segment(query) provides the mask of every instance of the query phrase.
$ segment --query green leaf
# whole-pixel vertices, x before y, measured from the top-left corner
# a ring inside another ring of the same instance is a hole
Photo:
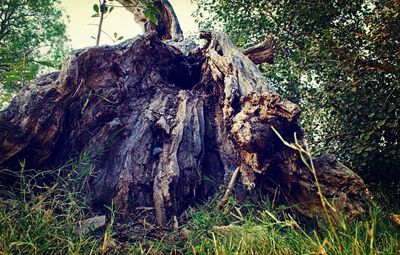
[[[49,61],[36,61],[38,64],[43,65],[49,67],[53,67],[54,69],[55,66],[53,62]]]
[[[148,11],[154,15],[156,15],[156,16],[161,14],[161,11],[156,7],[154,1],[153,3],[149,2],[146,6],[146,11]]]
[[[312,76],[310,72],[308,72],[307,75],[307,81],[309,84],[312,80]]]
[[[154,24],[158,26],[158,20],[156,16],[156,15],[151,12],[147,10],[143,12],[145,16],[146,17],[150,19]]]
[[[93,6],[93,10],[95,11],[98,16],[99,14],[99,9],[100,11],[98,4],[94,4]]]
[[[19,76],[6,76],[3,80],[6,82],[11,82],[20,81],[21,79],[21,77]]]
[[[382,120],[377,122],[377,126],[379,127],[383,126],[386,122],[386,119],[384,119]]]

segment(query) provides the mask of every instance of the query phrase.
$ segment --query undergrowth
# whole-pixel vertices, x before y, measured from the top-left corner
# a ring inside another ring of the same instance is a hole
[[[283,207],[272,209],[271,204],[267,201],[257,206],[238,204],[232,197],[229,203],[220,210],[215,210],[213,205],[207,205],[200,209],[195,209],[190,212],[191,220],[184,228],[187,238],[182,247],[177,246],[173,248],[188,254],[321,254],[400,254],[400,231],[390,220],[389,216],[375,204],[369,205],[369,215],[359,219],[349,220],[343,216],[337,220],[341,223],[336,226],[337,239],[328,225],[319,226],[315,224],[312,228],[299,224]],[[161,253],[168,251],[164,249]]]
[[[339,214],[333,223],[319,224],[311,220],[306,224],[295,219],[285,207],[274,208],[268,199],[257,204],[243,204],[230,197],[224,206],[218,208],[218,197],[200,207],[189,209],[187,213],[188,221],[176,231],[166,233],[159,239],[142,239],[135,242],[118,240],[114,220],[116,211],[111,205],[106,226],[97,230],[81,231],[80,221],[94,216],[81,194],[81,190],[90,175],[94,174],[91,165],[87,163],[88,155],[83,153],[77,162],[68,164],[60,169],[33,174],[26,170],[23,163],[17,176],[19,186],[13,190],[2,190],[0,200],[0,254],[177,254],[320,254],[400,254],[400,227],[391,221],[388,213],[372,201],[368,207],[368,213],[361,218],[350,220]],[[52,179],[50,183],[39,181]]]
[[[90,211],[83,198],[80,194],[80,190],[86,179],[82,176],[90,176],[91,166],[85,163],[88,154],[83,153],[78,161],[70,163],[59,169],[37,172],[30,170],[26,170],[22,161],[21,164],[21,172],[13,173],[7,170],[2,170],[0,174],[17,177],[17,185],[10,190],[1,189],[0,198],[0,254],[96,254],[100,242],[97,237],[78,231],[80,221],[90,215]]]

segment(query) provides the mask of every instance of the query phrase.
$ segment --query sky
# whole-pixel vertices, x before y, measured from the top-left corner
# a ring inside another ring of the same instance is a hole
[[[69,18],[69,22],[67,22],[67,32],[71,40],[70,44],[73,49],[81,48],[95,45],[95,40],[90,37],[95,37],[97,33],[99,18],[92,18],[91,15],[94,14],[93,5],[99,1],[97,0],[61,0],[61,5],[65,11],[65,13]],[[127,11],[123,8],[118,8],[116,7],[104,21],[102,30],[112,37],[115,32],[119,35],[124,36],[124,40],[127,39],[132,38],[139,34],[142,34],[142,30],[134,21],[133,14]],[[188,33],[197,31],[197,26],[194,21],[194,18],[190,16],[196,8],[195,4],[190,1],[192,0],[170,0],[171,5],[173,6],[177,15],[181,26],[184,33]],[[108,36],[103,33],[101,37],[100,45],[113,44],[113,41]],[[120,5],[115,1],[109,4]]]

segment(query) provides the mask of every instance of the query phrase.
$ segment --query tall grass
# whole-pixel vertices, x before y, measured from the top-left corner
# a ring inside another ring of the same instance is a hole
[[[355,220],[350,220],[343,216],[339,219],[345,226],[336,227],[336,235],[328,225],[324,226],[316,225],[312,228],[300,225],[284,208],[271,210],[272,206],[268,201],[258,205],[240,205],[231,198],[230,203],[220,210],[215,210],[212,204],[190,212],[191,218],[184,231],[188,237],[182,247],[176,247],[186,254],[400,254],[400,231],[390,220],[389,216],[375,204],[369,204],[369,214]]]
[[[85,163],[87,156],[84,152],[77,162],[70,163],[59,169],[55,170],[43,171],[37,173],[25,169],[23,161],[21,164],[21,172],[12,174],[18,179],[16,188],[9,190],[2,189],[0,200],[0,254],[95,254],[99,245],[99,240],[94,236],[78,231],[80,221],[91,215],[90,211],[80,193],[80,188],[86,179],[82,176],[90,174],[91,166]],[[1,174],[9,174],[5,169]]]
[[[188,210],[188,222],[174,232],[166,232],[164,237],[157,239],[143,239],[135,241],[117,241],[114,219],[118,212],[110,205],[108,225],[97,231],[79,231],[81,221],[93,215],[81,194],[82,187],[86,184],[88,176],[94,174],[91,165],[87,163],[89,155],[84,152],[77,162],[71,162],[60,169],[33,174],[21,164],[21,171],[17,175],[19,186],[15,190],[3,191],[0,198],[0,254],[177,254],[317,254],[400,254],[400,228],[390,221],[389,214],[372,201],[368,207],[369,213],[360,218],[351,220],[338,213],[335,219],[325,225],[312,223],[305,225],[299,223],[284,206],[274,208],[268,198],[256,205],[240,203],[231,195],[222,207],[218,207],[218,198],[214,198],[202,206]],[[50,183],[41,181],[52,179]],[[327,210],[331,210],[327,203]]]

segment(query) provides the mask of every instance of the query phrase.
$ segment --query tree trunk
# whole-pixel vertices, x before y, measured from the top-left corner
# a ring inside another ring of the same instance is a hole
[[[278,189],[282,201],[298,204],[298,211],[309,216],[320,212],[321,205],[312,173],[306,168],[295,151],[284,145],[272,130],[272,126],[289,142],[293,141],[294,132],[301,141],[302,131],[297,122],[300,112],[298,106],[282,98],[272,90],[255,65],[236,47],[226,35],[219,33],[202,33],[207,42],[204,47],[195,50],[186,55],[176,48],[161,41],[154,36],[138,37],[115,46],[88,48],[73,52],[61,71],[40,78],[21,91],[8,108],[0,113],[0,166],[18,170],[18,160],[26,158],[26,167],[40,169],[60,166],[83,151],[88,152],[95,172],[84,189],[85,194],[95,206],[114,202],[126,215],[136,207],[154,207],[156,223],[166,225],[171,218],[181,214],[189,205],[225,190],[235,170],[239,172],[236,188],[236,194],[245,198],[252,193],[238,187],[242,184],[249,190],[258,189],[262,191],[276,193]],[[315,160],[323,194],[328,198],[336,198],[337,206],[353,217],[364,212],[364,198],[369,196],[363,181],[353,172],[336,161],[333,156],[326,156]],[[2,184],[11,185],[11,180],[2,175]]]

